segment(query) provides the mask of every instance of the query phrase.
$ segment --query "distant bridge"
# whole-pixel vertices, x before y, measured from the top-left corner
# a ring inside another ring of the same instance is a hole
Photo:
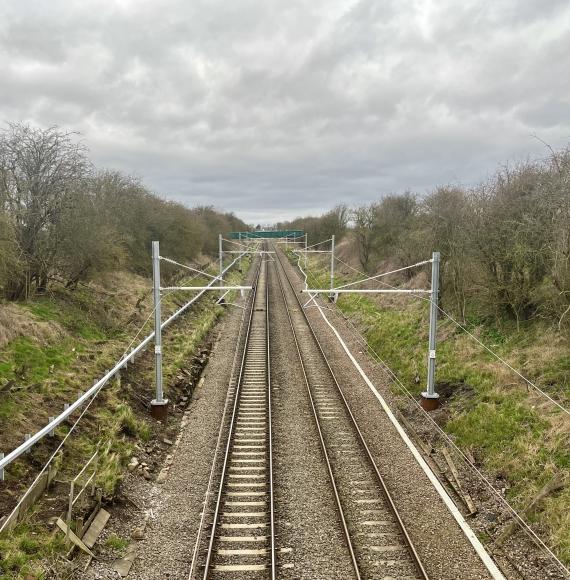
[[[303,230],[258,230],[260,231],[231,232],[227,235],[232,239],[257,239],[262,238],[266,239],[271,238],[271,239],[280,238],[300,238],[304,237],[305,233]]]

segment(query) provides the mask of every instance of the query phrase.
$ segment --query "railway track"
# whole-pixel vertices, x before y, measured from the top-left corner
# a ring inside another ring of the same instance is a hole
[[[190,572],[190,578],[276,578],[273,490],[272,430],[271,419],[271,370],[269,356],[269,322],[267,280],[267,265],[264,257],[260,264],[251,301],[242,333],[244,337],[241,358],[237,375],[230,385],[215,458],[202,520]]]
[[[337,548],[349,558],[355,579],[415,580],[428,578],[384,481],[374,461],[332,369],[308,320],[281,260],[278,252],[274,260],[264,256],[260,262],[253,291],[245,312],[221,426],[200,528],[194,552],[189,578],[274,579],[280,575],[295,577],[302,570],[290,568],[295,562],[284,565],[289,570],[279,575],[276,561],[275,514],[273,495],[273,453],[271,395],[269,280],[277,287],[282,300],[273,301],[273,308],[283,308],[288,318],[298,357],[290,363],[300,367],[307,391],[345,542]]]
[[[373,458],[340,386],[299,300],[278,253],[276,261],[271,267],[276,269],[276,275],[288,316],[322,448],[354,572],[355,578],[402,579],[427,579],[428,577],[384,481]]]

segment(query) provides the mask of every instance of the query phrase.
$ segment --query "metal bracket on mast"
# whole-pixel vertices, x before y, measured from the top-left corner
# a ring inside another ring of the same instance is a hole
[[[151,414],[156,420],[166,421],[168,413],[168,399],[164,399],[163,386],[162,361],[162,350],[161,291],[194,291],[198,292],[213,291],[226,291],[218,300],[218,304],[224,304],[226,295],[229,291],[236,290],[242,291],[251,290],[252,286],[224,285],[224,278],[222,237],[220,233],[219,238],[219,275],[215,276],[165,257],[160,256],[159,241],[152,241],[153,287],[154,309],[154,339],[155,345],[154,349],[155,363],[155,397],[151,402]],[[210,285],[204,286],[183,286],[161,287],[160,264],[161,260],[192,271],[211,279]],[[240,252],[240,258],[244,252]]]
[[[421,406],[428,411],[436,409],[439,405],[439,395],[435,389],[437,328],[440,252],[433,252],[432,259],[384,273],[369,277],[365,279],[334,287],[334,254],[335,242],[333,234],[331,242],[330,289],[320,288],[305,288],[300,292],[309,294],[310,298],[303,307],[307,307],[315,298],[319,294],[328,294],[329,301],[336,302],[340,293],[369,294],[430,294],[430,308],[429,331],[427,386],[426,391],[422,392]],[[369,281],[407,269],[423,265],[431,262],[432,268],[430,289],[425,289],[377,288],[371,289],[347,288],[356,284]],[[302,250],[296,253],[302,254]]]

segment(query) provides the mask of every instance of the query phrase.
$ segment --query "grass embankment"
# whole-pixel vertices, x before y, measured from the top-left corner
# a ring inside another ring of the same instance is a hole
[[[556,477],[565,479],[563,489],[546,497],[537,510],[526,517],[538,525],[547,541],[566,564],[570,563],[570,424],[568,416],[527,386],[523,381],[450,321],[442,317],[438,331],[437,364],[437,390],[444,395],[445,412],[442,426],[454,439],[460,448],[469,450],[486,471],[504,482],[506,496],[516,509],[524,512],[541,488]],[[369,345],[387,364],[416,398],[425,389],[427,369],[428,305],[425,301],[409,298],[376,297],[371,298],[355,294],[341,294],[337,306],[361,328]],[[567,405],[570,400],[570,373],[569,338],[541,321],[528,322],[517,330],[516,323],[491,324],[487,322],[473,321],[467,323],[468,329],[502,358],[547,392]],[[314,262],[310,269],[310,283],[326,284],[328,272]],[[394,392],[401,395],[401,389],[394,384]],[[339,284],[342,274],[336,278]]]
[[[79,390],[84,391],[118,360],[140,326],[152,312],[149,280],[121,274],[110,279],[108,287],[81,288],[72,292],[62,288],[49,296],[19,305],[2,305],[21,328],[4,333],[4,342],[0,347],[0,415],[1,451],[9,451],[23,440],[23,436],[46,424],[49,416],[60,412],[64,402],[73,402]],[[149,418],[145,404],[153,395],[154,371],[151,348],[118,380],[112,380],[106,385],[66,443],[57,462],[59,467],[58,480],[69,481],[98,447],[100,451],[97,482],[106,497],[112,497],[121,481],[130,457],[136,453],[137,446],[160,435],[163,429]],[[10,534],[0,538],[0,579],[27,577],[42,578],[50,562],[58,558],[65,548],[61,533],[53,534],[46,522],[45,514],[38,504]],[[223,307],[215,305],[214,293],[208,293],[163,335],[165,396],[176,393],[179,370],[188,364],[223,311]],[[27,456],[11,465],[6,472],[6,481],[0,484],[0,517],[7,514],[23,489],[22,482],[29,482],[70,428],[65,424],[58,428],[54,439],[46,439]],[[188,300],[188,292],[166,294],[163,299],[163,318]],[[202,285],[206,280],[197,278],[193,280],[178,280],[181,284]],[[135,341],[135,345],[153,329],[149,322]],[[230,283],[238,281],[242,275],[233,271],[227,278]],[[244,260],[245,269],[250,265]]]

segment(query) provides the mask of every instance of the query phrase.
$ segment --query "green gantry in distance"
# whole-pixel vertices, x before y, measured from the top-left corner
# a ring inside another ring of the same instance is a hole
[[[243,239],[273,238],[300,238],[304,236],[304,231],[300,230],[275,230],[263,231],[234,232],[229,232],[229,239]]]

